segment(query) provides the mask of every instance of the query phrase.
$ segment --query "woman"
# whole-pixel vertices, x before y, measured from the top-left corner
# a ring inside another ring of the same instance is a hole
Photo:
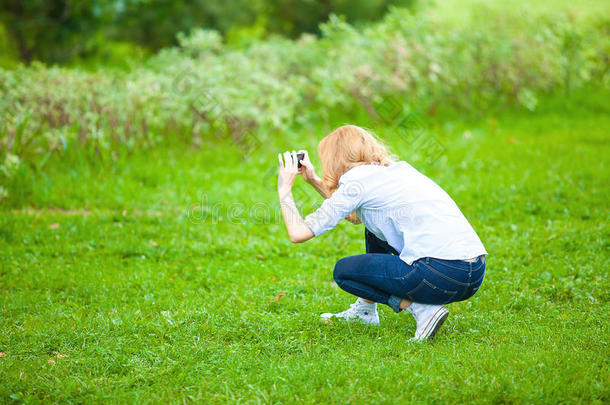
[[[406,310],[413,315],[417,323],[414,340],[432,339],[448,315],[448,310],[441,305],[471,298],[479,288],[484,278],[486,250],[471,226],[448,194],[431,180],[403,161],[396,162],[381,143],[365,130],[348,124],[335,130],[320,142],[318,152],[322,163],[323,179],[317,176],[306,151],[298,169],[296,152],[280,154],[278,186],[281,208],[290,239],[294,243],[304,242],[333,228],[343,218],[356,222],[361,221],[365,226],[366,254],[344,257],[336,263],[333,276],[340,288],[360,298],[345,311],[334,314],[321,314],[323,319],[334,317],[379,325],[376,303],[386,304],[397,313]],[[290,190],[299,173],[326,199],[320,208],[303,219],[297,209]]]

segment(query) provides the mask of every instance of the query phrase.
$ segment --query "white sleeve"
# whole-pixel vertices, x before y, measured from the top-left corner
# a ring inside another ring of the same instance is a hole
[[[314,212],[306,216],[304,220],[306,224],[315,235],[318,236],[333,228],[343,219],[358,207],[361,203],[363,198],[363,186],[358,182],[353,181],[346,183],[340,183],[338,189],[332,194],[330,198],[324,200],[321,206]]]

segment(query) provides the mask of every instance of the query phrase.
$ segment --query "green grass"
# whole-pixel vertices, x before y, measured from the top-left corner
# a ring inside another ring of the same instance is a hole
[[[52,157],[41,172],[23,171],[9,188],[11,195],[0,212],[0,353],[0,402],[163,402],[328,403],[585,402],[607,403],[610,399],[608,239],[609,147],[610,115],[587,107],[568,113],[542,110],[539,114],[517,112],[469,121],[438,122],[428,130],[445,147],[442,156],[433,162],[389,128],[374,128],[394,146],[394,151],[433,178],[451,194],[471,222],[489,251],[487,275],[480,291],[470,300],[449,305],[450,317],[434,342],[418,345],[407,341],[416,328],[412,317],[381,308],[381,328],[346,323],[320,324],[317,317],[320,312],[343,310],[353,299],[332,282],[332,266],[340,257],[364,252],[363,229],[344,222],[336,230],[303,245],[291,245],[278,215],[274,183],[275,152],[293,144],[267,145],[245,163],[236,149],[216,141],[199,150],[174,147],[141,152],[113,163],[92,165],[77,156]],[[299,182],[295,193],[302,199],[319,202]],[[315,150],[315,138],[324,134],[322,130],[300,142]],[[258,212],[247,211],[258,202]]]

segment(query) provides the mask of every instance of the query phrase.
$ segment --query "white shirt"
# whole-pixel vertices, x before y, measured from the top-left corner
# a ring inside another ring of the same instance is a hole
[[[438,185],[407,163],[400,161],[389,166],[371,165],[356,166],[343,174],[339,180],[339,186],[332,196],[324,201],[320,208],[305,218],[305,222],[314,234],[318,236],[335,227],[338,222],[354,211],[368,230],[400,252],[400,258],[409,265],[421,257],[432,257],[442,259],[470,259],[487,253],[481,241],[469,223],[450,196]]]

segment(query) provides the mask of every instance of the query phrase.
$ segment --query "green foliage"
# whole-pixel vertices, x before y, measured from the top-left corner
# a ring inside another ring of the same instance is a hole
[[[128,0],[114,3],[120,4],[120,8],[116,15],[115,35],[124,40],[129,40],[154,50],[175,44],[175,37],[176,33],[202,27],[226,33],[231,27],[252,25],[259,11],[262,11],[263,1],[228,0],[217,2],[203,0],[183,1],[149,0]]]
[[[270,170],[275,181],[276,151],[302,146],[312,149],[327,129],[317,122],[310,139],[303,128],[289,142],[278,139],[247,161],[226,141],[207,142],[201,149],[154,148],[108,164],[88,164],[80,152],[52,157],[43,171],[25,171],[21,190],[30,188],[16,209],[2,209],[0,218],[0,402],[227,403],[609,403],[608,352],[610,341],[610,281],[608,275],[608,172],[610,115],[598,111],[601,94],[591,104],[579,103],[570,111],[560,108],[562,100],[539,100],[539,111],[483,116],[475,120],[434,120],[425,133],[442,141],[445,153],[431,165],[417,157],[422,152],[402,143],[390,127],[373,126],[400,156],[437,181],[455,199],[489,250],[487,274],[480,291],[470,300],[447,306],[452,313],[433,343],[418,345],[407,341],[416,328],[412,316],[381,308],[381,327],[338,323],[323,325],[316,319],[321,312],[344,310],[354,299],[332,284],[332,267],[340,257],[364,252],[363,229],[347,223],[305,244],[291,245],[279,217],[276,188],[266,180]],[[274,213],[273,222],[257,220],[248,209],[256,205]],[[298,179],[295,195],[310,189]],[[346,117],[332,116],[329,125],[337,125]]]
[[[265,143],[271,137],[328,120],[338,112],[353,118],[363,111],[373,119],[390,99],[408,111],[418,110],[433,115],[439,110],[452,110],[462,113],[514,106],[536,109],[539,96],[552,92],[566,93],[586,87],[608,89],[610,82],[607,57],[610,44],[605,17],[576,19],[561,10],[538,12],[525,6],[512,10],[481,7],[472,10],[478,25],[456,25],[435,15],[435,8],[417,15],[403,9],[395,9],[379,23],[360,30],[335,16],[321,26],[322,38],[306,35],[296,40],[274,37],[264,41],[255,41],[245,48],[233,48],[225,45],[219,32],[198,29],[178,36],[179,46],[165,49],[145,63],[126,71],[103,69],[93,72],[36,64],[11,70],[0,70],[0,85],[3,96],[0,102],[0,147],[4,154],[11,153],[31,165],[46,161],[45,155],[81,145],[107,160],[120,149],[131,150],[175,139],[196,145],[209,138],[227,137],[249,149],[248,142]],[[14,138],[22,131],[19,153],[14,152]],[[29,117],[24,128],[18,128]]]
[[[328,20],[332,14],[344,16],[351,24],[365,21],[374,21],[380,19],[390,6],[408,8],[413,8],[416,2],[412,0],[339,0],[315,1],[289,0],[278,0],[265,5],[268,14],[269,26],[269,31],[296,38],[302,33],[319,33],[319,24]]]
[[[76,55],[81,55],[90,51],[93,45],[89,35],[97,31],[101,25],[106,19],[100,6],[103,1],[57,0],[0,0],[0,22],[4,24],[10,36],[15,43],[22,60],[28,63],[35,59],[56,62],[63,62],[69,60]]]
[[[6,30],[3,24],[0,22],[0,67],[5,68],[13,68],[17,66],[19,62],[19,58],[17,50],[13,43],[12,43]]]
[[[350,22],[360,22],[380,19],[390,6],[412,6],[413,0],[324,0],[306,1],[286,0],[269,2],[262,0],[225,0],[221,2],[202,0],[96,0],[89,1],[71,0],[0,0],[0,22],[5,24],[12,39],[17,45],[21,59],[27,63],[36,60],[52,63],[73,63],[77,61],[92,59],[99,61],[99,55],[110,52],[113,43],[130,44],[152,51],[176,44],[176,34],[198,28],[204,28],[235,36],[236,32],[256,26],[256,34],[262,36],[268,33],[286,35],[295,37],[304,32],[318,33],[318,24],[327,20],[331,13],[345,15]]]

